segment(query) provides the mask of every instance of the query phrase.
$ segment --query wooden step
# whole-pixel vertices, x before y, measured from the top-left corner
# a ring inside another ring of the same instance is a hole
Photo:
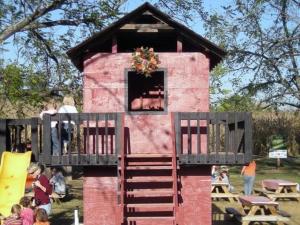
[[[141,204],[137,203],[133,203],[131,204],[126,204],[124,205],[128,208],[136,208],[140,207],[145,208],[159,208],[170,207],[174,207],[174,204],[172,203],[139,203]]]
[[[173,177],[168,176],[164,177],[156,177],[150,176],[152,177],[139,177],[127,178],[126,181],[132,183],[149,182],[173,182]]]
[[[155,217],[126,217],[127,221],[131,221],[144,220],[175,220],[175,217],[169,217],[165,216],[167,217],[159,216],[161,217],[157,217],[153,216]]]
[[[158,161],[127,161],[127,166],[172,166],[172,162],[170,161],[160,161],[162,162]]]
[[[154,154],[129,154],[124,157],[126,158],[172,158],[172,154],[162,154],[156,153]]]
[[[132,195],[136,197],[165,197],[163,196],[169,197],[174,195],[174,191],[172,189],[162,190],[151,190],[153,189],[148,190],[138,189],[140,190],[126,191],[126,195]]]
[[[127,166],[126,165],[125,170],[172,170],[172,166]],[[121,169],[119,166],[119,170]]]

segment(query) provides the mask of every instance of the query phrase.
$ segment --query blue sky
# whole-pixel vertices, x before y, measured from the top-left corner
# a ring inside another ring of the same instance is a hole
[[[13,37],[12,37],[5,41],[9,43],[4,46],[5,50],[7,51],[2,51],[2,53],[0,49],[0,53],[3,57],[3,58],[6,62],[11,61],[13,61],[17,59],[21,60],[18,54],[18,50],[21,46],[13,45]],[[221,10],[221,5],[228,3],[231,0],[203,0],[204,5],[207,10],[212,11],[217,11]],[[144,0],[129,0],[123,5],[122,10],[126,12],[129,12],[133,10],[142,4],[148,1]],[[200,19],[196,17],[194,18],[196,19],[189,24],[189,28],[193,30],[203,36],[204,35],[204,31],[203,26]],[[55,32],[59,32],[61,30],[63,33],[64,27],[57,27],[56,29],[55,27]],[[155,0],[148,0],[149,3],[153,4],[157,1]],[[86,39],[79,36],[78,39],[82,41]],[[79,32],[78,33],[80,36]]]

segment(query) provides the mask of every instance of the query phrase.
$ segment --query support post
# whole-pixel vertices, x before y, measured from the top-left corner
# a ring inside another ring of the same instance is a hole
[[[118,51],[117,39],[114,35],[112,38],[112,53],[117,53]]]
[[[43,140],[42,157],[44,159],[42,159],[44,163],[49,165],[51,162],[51,126],[51,116],[48,114],[44,114],[43,117]]]
[[[7,151],[7,131],[8,131],[7,127],[7,123],[6,119],[0,119],[0,158],[2,154],[2,151],[3,153],[6,149]]]
[[[32,153],[34,157],[35,161],[37,161],[39,160],[39,156],[38,141],[38,118],[32,118],[31,121],[31,147]]]
[[[179,36],[177,38],[177,52],[182,52],[183,50],[182,38]]]

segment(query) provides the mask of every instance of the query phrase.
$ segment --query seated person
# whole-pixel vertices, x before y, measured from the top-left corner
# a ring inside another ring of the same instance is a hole
[[[22,225],[22,220],[20,216],[21,212],[21,206],[17,204],[14,204],[11,209],[11,215],[8,217],[4,219],[4,221],[3,225]]]
[[[226,167],[222,168],[221,167],[220,180],[220,181],[225,183],[228,184],[228,188],[229,192],[232,192],[234,189],[234,187],[230,184],[228,172],[228,168]]]
[[[219,167],[214,165],[213,164],[211,172],[211,176],[212,182],[216,182],[220,181],[219,178],[220,175],[218,169],[219,171]]]
[[[52,177],[50,179],[50,184],[52,184],[53,190],[52,195],[49,197],[56,198],[60,198],[66,195],[66,184],[65,179],[61,171],[60,171],[55,167],[51,169],[51,173]]]

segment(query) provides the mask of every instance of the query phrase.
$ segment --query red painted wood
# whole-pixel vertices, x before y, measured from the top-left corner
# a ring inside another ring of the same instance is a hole
[[[202,167],[181,169],[179,172],[181,177],[181,182],[182,188],[181,190],[183,202],[180,203],[181,216],[182,222],[181,224],[188,225],[207,225],[211,224],[211,205],[212,205],[210,193],[211,182],[210,171],[210,166],[204,166]]]
[[[97,168],[99,169],[91,168],[85,168],[84,174],[83,187],[83,198],[84,220],[84,225],[102,225],[114,225],[119,224],[118,217],[119,213],[117,203],[117,182],[116,171],[108,168]]]
[[[174,148],[172,137],[171,112],[204,112],[209,111],[209,58],[201,53],[179,53],[159,53],[161,63],[159,68],[165,68],[167,72],[167,89],[168,112],[164,115],[126,115],[124,119],[125,127],[125,146],[128,146],[127,153],[134,154],[147,154],[151,153],[172,155]],[[116,53],[112,46],[112,53],[99,53],[87,56],[84,62],[83,112],[125,112],[125,100],[126,90],[124,70],[131,67],[131,53]],[[117,183],[116,168],[109,171],[94,168],[85,172],[84,185],[84,224],[91,225],[97,224],[101,225],[120,224],[122,208],[117,206]],[[181,178],[181,196],[184,202],[178,202],[179,206],[176,212],[180,225],[211,225],[210,168],[204,167],[190,169],[181,169],[177,172]],[[162,225],[173,224],[172,221],[155,220],[151,221],[142,219],[135,222],[135,225]],[[206,138],[203,134],[201,138],[201,150],[206,153]],[[171,173],[173,181],[176,175]],[[141,195],[150,191],[146,189]]]
[[[167,69],[168,113],[175,112],[198,112],[209,111],[209,59],[201,53],[159,53],[161,62],[160,67]],[[84,63],[84,82],[83,95],[84,101],[83,112],[125,112],[125,79],[124,72],[125,68],[130,68],[131,53],[120,53],[116,54],[106,53],[98,53],[86,59]],[[171,126],[170,115],[125,115],[125,126],[129,128],[126,138],[130,140],[130,153],[172,153]],[[206,149],[206,141],[202,140],[202,149]]]

